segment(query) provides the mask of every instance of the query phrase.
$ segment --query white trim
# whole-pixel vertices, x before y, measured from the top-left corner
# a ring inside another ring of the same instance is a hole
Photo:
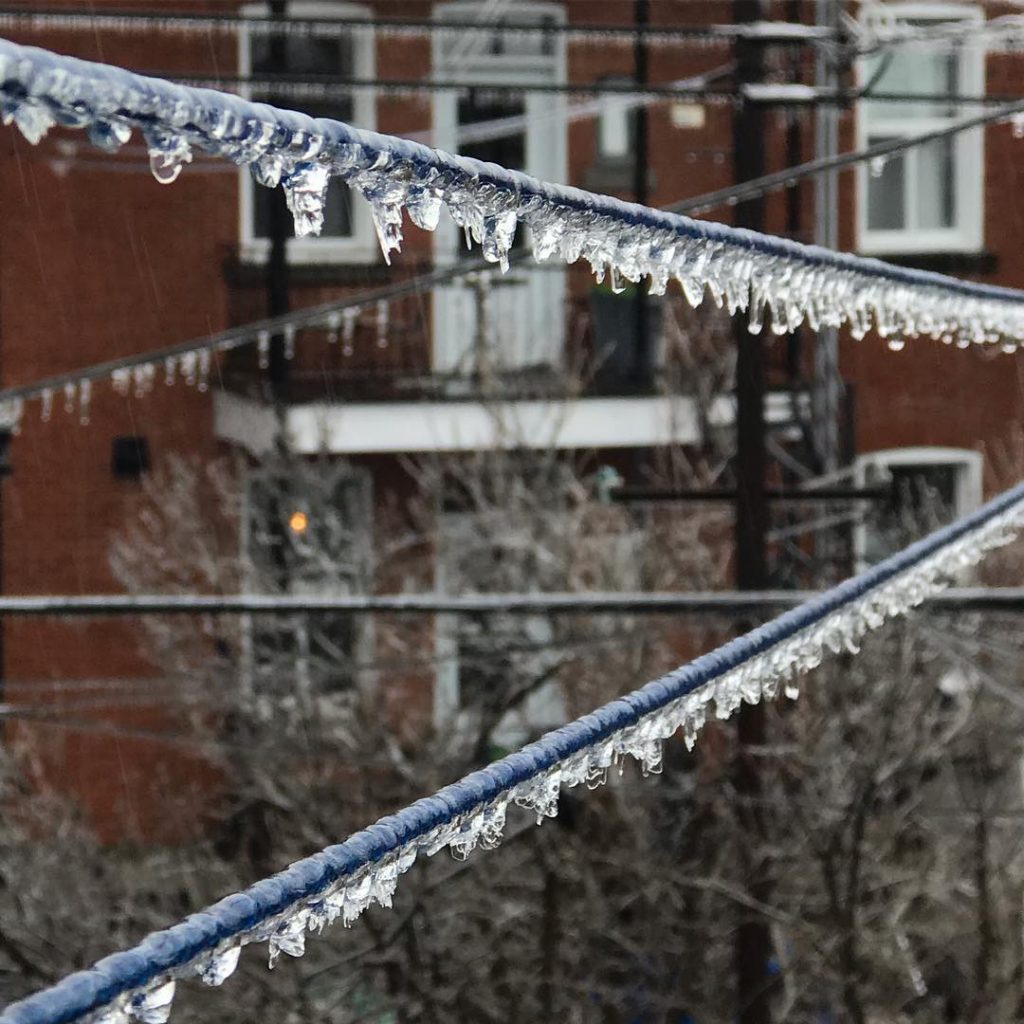
[[[952,228],[922,229],[910,225],[900,230],[869,229],[867,225],[867,201],[870,167],[862,161],[856,172],[855,219],[859,253],[872,254],[958,252],[976,252],[982,249],[984,241],[984,186],[985,168],[984,129],[978,128],[957,134],[953,139],[955,168],[954,201],[956,222]],[[861,18],[865,21],[887,17],[897,20],[912,19],[979,24],[985,20],[982,8],[968,4],[907,2],[866,5]],[[945,126],[963,114],[962,110],[948,117],[887,118],[883,115],[867,119],[861,102],[857,107],[856,138],[858,148],[866,147],[870,137],[906,136]],[[958,91],[967,95],[981,95],[985,90],[985,53],[980,45],[965,45],[958,53],[960,60]],[[904,151],[906,178],[913,180],[920,147]],[[863,62],[857,64],[858,83],[863,86],[865,69]],[[913,215],[912,204],[905,211],[908,217]]]
[[[350,238],[326,237],[289,238],[287,244],[288,261],[294,264],[336,262],[365,264],[377,262],[380,255],[369,205],[353,194],[352,213],[353,233]],[[269,240],[253,236],[253,192],[258,186],[244,167],[240,172],[239,208],[240,226],[240,257],[244,263],[265,263],[269,255]],[[292,0],[288,8],[289,14],[300,18],[335,17],[366,17],[372,13],[369,8],[346,0]],[[359,28],[352,31],[355,77],[370,80],[376,77],[376,38],[371,28]],[[376,129],[376,97],[373,89],[360,89],[353,92],[353,123],[362,129]],[[239,73],[244,78],[251,73],[250,34],[241,28],[238,34]],[[247,3],[240,11],[241,16],[266,16],[269,12],[268,2]]]
[[[939,446],[910,446],[861,454],[855,459],[853,481],[855,487],[864,487],[874,482],[868,479],[870,469],[886,469],[893,466],[958,466],[954,513],[957,518],[963,517],[978,508],[982,501],[984,459],[982,454],[974,450]],[[867,529],[862,521],[855,525],[853,539],[855,571],[860,572],[868,567],[865,558],[867,542]]]
[[[548,363],[558,366],[564,359],[565,305],[566,286],[564,269],[519,267],[514,275],[525,280],[520,285],[507,282],[491,291],[491,322],[496,326],[501,352],[500,364],[507,367]],[[470,85],[477,81],[510,85],[559,84],[567,80],[567,57],[564,34],[555,34],[551,55],[521,55],[465,54],[454,65],[446,61],[440,32],[432,40],[432,72],[435,80],[453,80]],[[546,181],[564,182],[568,173],[568,139],[565,95],[530,92],[525,95],[525,172]],[[432,307],[432,368],[446,373],[465,369],[465,357],[472,349],[476,318],[475,296],[461,284],[435,289]],[[433,100],[434,144],[443,151],[459,152],[457,133],[458,103],[456,90],[436,90]],[[565,9],[550,2],[519,1],[500,5],[502,20],[548,19],[560,23],[565,22]],[[435,262],[448,263],[459,257],[458,231],[444,210],[433,240]],[[436,6],[433,17],[440,22],[448,18],[473,19],[483,8],[477,0],[457,0]]]
[[[493,450],[505,447],[580,449],[652,447],[697,443],[701,438],[701,419],[696,401],[688,397],[642,397],[510,402],[487,405],[471,401],[328,404],[294,404],[286,410],[286,430],[290,449],[297,454],[389,454]],[[218,392],[214,397],[215,431],[218,438],[233,443],[259,457],[273,449],[278,424],[272,407],[228,392]],[[766,421],[782,425],[792,419],[791,399],[787,393],[772,392],[766,400]],[[726,427],[735,422],[735,402],[725,394],[712,401],[707,417],[712,426]]]

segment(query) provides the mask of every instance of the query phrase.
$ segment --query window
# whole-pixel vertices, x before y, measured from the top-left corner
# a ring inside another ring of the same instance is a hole
[[[369,475],[342,462],[326,463],[301,463],[279,471],[269,468],[254,472],[249,480],[243,542],[251,592],[277,592],[314,597],[342,596],[368,592],[371,580],[371,483]],[[362,617],[343,614],[318,613],[294,616],[254,616],[247,635],[249,669],[255,692],[286,697],[301,691],[321,695],[352,690],[368,639]]]
[[[855,554],[859,569],[875,564],[932,530],[974,510],[981,502],[982,456],[977,452],[959,449],[922,447],[889,450],[861,456],[855,465],[855,480],[858,486],[869,487],[891,485],[889,500],[873,503],[864,520],[855,530]]]
[[[561,571],[565,524],[562,513],[571,478],[562,462],[519,452],[495,453],[486,466],[473,466],[445,478],[438,518],[437,579],[439,591],[456,593],[494,593],[565,589]],[[455,722],[459,728],[489,726],[487,740],[494,748],[509,749],[565,721],[566,714],[558,672],[564,656],[557,646],[556,624],[548,614],[513,614],[494,611],[475,616],[439,616],[437,624],[438,664],[434,719],[440,727]]]
[[[275,69],[271,56],[271,37],[264,33],[240,32],[239,66],[243,78],[276,72],[297,77],[325,75],[340,78],[373,79],[375,66],[374,39],[370,29],[356,29],[346,35],[315,36],[290,32],[281,40],[285,68]],[[365,262],[376,260],[378,253],[369,208],[339,181],[332,181],[327,194],[324,224],[321,236],[288,240],[288,256],[292,262],[317,262],[328,261]],[[241,172],[241,232],[243,260],[265,261],[269,251],[268,235],[273,191],[256,184],[247,170]],[[363,89],[312,99],[282,99],[277,102],[315,117],[328,117],[373,130],[375,122],[375,100],[371,89]],[[289,16],[308,18],[357,17],[369,13],[363,8],[327,0],[296,0],[288,5]],[[250,98],[275,102],[272,89],[257,82],[247,90]],[[269,4],[251,4],[242,9],[245,16],[269,16]]]
[[[983,131],[974,129],[859,166],[859,243],[861,251],[877,253],[967,252],[979,250],[982,244]],[[859,145],[868,146],[944,127],[969,112],[947,97],[958,95],[978,95],[984,92],[984,56],[979,45],[972,42],[971,26],[982,19],[979,9],[953,4],[898,4],[874,5],[869,16],[876,24],[894,19],[909,27],[933,28],[963,21],[965,31],[932,46],[921,43],[886,48],[861,63],[861,85],[872,94],[894,94],[905,98],[886,100],[865,98],[859,103]]]
[[[568,165],[564,94],[522,90],[521,86],[556,85],[566,80],[566,55],[564,34],[544,31],[525,33],[508,30],[511,25],[555,26],[566,19],[563,5],[509,0],[499,5],[483,0],[434,5],[434,15],[440,25],[446,20],[480,22],[479,31],[432,33],[433,75],[440,81],[459,83],[461,88],[439,89],[433,94],[434,145],[443,150],[503,164],[548,181],[565,181]],[[489,304],[491,328],[503,370],[558,367],[563,359],[565,272],[551,266],[541,269],[521,265],[492,291]],[[461,283],[435,289],[433,307],[433,370],[456,378],[474,365],[479,307],[475,291]],[[436,260],[440,265],[464,258],[463,234],[443,211],[441,225],[434,238]],[[517,233],[515,246],[524,247],[529,234],[524,225]],[[453,388],[464,388],[466,383],[455,380]]]
[[[636,113],[635,103],[628,94],[613,92],[602,95],[598,126],[598,158],[605,161],[626,162],[632,165],[635,159]],[[632,86],[633,78],[613,76],[602,79],[602,84],[614,86]]]

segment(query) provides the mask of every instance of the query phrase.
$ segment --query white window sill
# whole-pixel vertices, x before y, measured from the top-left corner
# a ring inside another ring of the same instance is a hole
[[[376,244],[331,240],[289,239],[286,250],[288,263],[293,265],[346,264],[360,265],[375,264],[380,261],[380,249]],[[270,243],[264,239],[242,242],[239,251],[239,261],[244,264],[262,266],[269,261]]]

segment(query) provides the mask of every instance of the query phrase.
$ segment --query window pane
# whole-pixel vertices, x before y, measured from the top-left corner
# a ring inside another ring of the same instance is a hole
[[[955,151],[953,138],[937,140],[919,148],[917,157],[916,192],[917,226],[928,229],[949,228],[955,226]]]
[[[873,164],[868,171],[867,188],[867,227],[872,230],[898,230],[906,227],[905,193],[906,187],[906,163],[904,157],[895,155],[886,159],[883,165]],[[869,139],[869,146],[893,140],[885,137],[874,137]]]
[[[932,530],[951,521],[957,515],[957,492],[964,468],[957,464],[930,464],[926,465],[894,465],[886,468],[892,483],[891,500],[873,508],[865,525],[865,557],[868,562],[876,563]]]
[[[865,61],[864,76],[865,83],[872,83],[870,93],[897,93],[924,97],[957,94],[959,82],[959,63],[962,55],[956,52],[931,52],[915,46],[887,50],[887,56],[874,56]],[[873,116],[893,118],[928,117],[947,117],[956,115],[955,105],[948,102],[929,102],[925,100],[905,100],[901,101],[881,101],[870,105]],[[936,22],[924,23],[934,29]]]
[[[254,75],[274,72],[297,75],[326,75],[345,78],[354,77],[354,44],[352,38],[311,38],[292,35],[283,40],[284,69],[275,69],[271,53],[271,39],[267,36],[251,36],[251,62]],[[324,210],[324,222],[321,237],[346,238],[354,234],[352,218],[352,197],[348,187],[334,179],[328,189]],[[354,105],[351,97],[342,97],[324,101],[305,101],[285,100],[282,105],[316,117],[329,118],[349,122],[353,121]],[[254,238],[268,238],[270,233],[271,203],[283,200],[270,190],[256,184],[253,188]],[[253,98],[273,101],[272,90],[255,88]]]
[[[463,142],[459,147],[459,154],[478,160],[495,163],[510,169],[522,169],[526,162],[526,137],[524,124],[526,111],[525,101],[521,94],[491,89],[487,90],[471,89],[459,98],[457,106],[457,120],[460,128],[491,121],[500,121],[507,118],[520,119],[516,126],[498,136],[488,132],[489,137]],[[513,250],[521,250],[526,242],[522,227],[518,225],[513,243]]]
[[[629,156],[634,148],[636,117],[636,108],[627,96],[608,93],[601,100],[601,111],[598,123],[599,155],[606,158],[621,158]],[[602,80],[610,84],[623,85],[632,85],[632,79],[620,77],[613,77]]]

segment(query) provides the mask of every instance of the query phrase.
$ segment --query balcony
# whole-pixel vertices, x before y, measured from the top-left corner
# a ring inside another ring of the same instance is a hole
[[[701,444],[709,430],[728,429],[734,421],[734,402],[730,395],[732,339],[728,320],[712,313],[693,313],[682,298],[646,300],[647,346],[638,346],[636,297],[593,288],[589,276],[574,271],[566,275],[559,314],[544,321],[528,303],[535,278],[551,271],[536,269],[503,276],[479,275],[455,287],[403,297],[387,306],[365,310],[347,332],[306,331],[297,338],[287,377],[284,423],[293,451],[355,454],[474,450],[501,447],[592,449]],[[259,456],[273,445],[279,421],[268,400],[266,374],[258,366],[256,353],[242,349],[232,354],[222,369],[226,392],[216,397],[216,428],[219,436]],[[789,391],[771,393],[765,408],[769,423],[780,429],[793,420],[794,404]]]

